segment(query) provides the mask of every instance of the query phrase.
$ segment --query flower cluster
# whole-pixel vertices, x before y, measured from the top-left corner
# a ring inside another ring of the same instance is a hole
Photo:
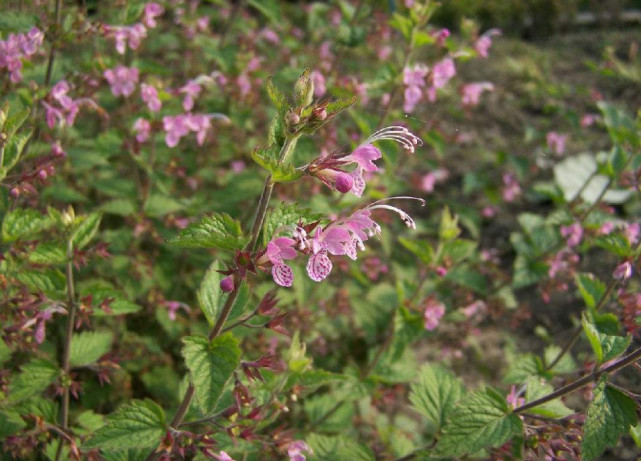
[[[52,128],[58,124],[66,124],[69,126],[73,126],[76,117],[79,111],[80,107],[84,105],[89,106],[95,109],[98,108],[97,104],[92,100],[88,98],[84,98],[72,99],[68,94],[71,89],[69,83],[65,80],[61,80],[53,86],[49,95],[48,102],[42,101],[45,111],[47,125]]]
[[[107,69],[103,74],[105,78],[111,86],[111,91],[114,96],[120,96],[127,97],[131,95],[134,91],[139,79],[139,70],[134,67],[128,68],[119,64],[115,69]]]
[[[435,64],[431,70],[424,64],[416,64],[413,68],[405,67],[403,75],[403,82],[406,87],[404,94],[404,104],[403,108],[405,112],[413,112],[417,104],[425,97],[431,102],[436,101],[437,90],[445,87],[450,80],[456,75],[456,70],[453,58],[448,56]]]
[[[476,106],[479,104],[481,94],[485,91],[494,91],[494,85],[489,82],[479,82],[477,83],[473,83],[467,84],[462,87],[462,104],[467,107],[471,107]]]
[[[385,202],[397,199],[403,199],[416,200],[425,206],[425,200],[419,198],[411,197],[393,197],[375,202],[364,208],[358,210],[348,217],[335,220],[325,226],[315,225],[305,227],[299,226],[291,233],[291,237],[277,237],[270,241],[258,261],[258,265],[272,264],[271,273],[275,282],[279,285],[285,287],[290,287],[293,282],[293,270],[284,262],[297,257],[299,252],[309,256],[307,267],[307,273],[311,279],[318,282],[324,280],[330,273],[333,267],[329,255],[346,255],[353,260],[357,260],[357,250],[365,250],[364,242],[381,233],[381,228],[371,217],[372,211],[382,209],[395,212],[409,228],[416,229],[415,221],[404,211]]]
[[[30,31],[25,34],[9,34],[6,40],[0,40],[0,69],[6,68],[10,74],[10,80],[14,83],[19,83],[22,79],[22,59],[34,55],[43,41],[44,37],[44,33],[34,26]]]
[[[212,116],[207,114],[180,114],[175,116],[167,116],[163,117],[163,126],[166,133],[165,140],[168,147],[175,147],[179,142],[181,138],[185,136],[190,132],[195,132],[198,145],[203,145],[207,132],[211,126],[211,120]]]
[[[146,38],[147,34],[147,29],[157,27],[156,18],[164,13],[163,7],[156,3],[149,3],[145,5],[143,22],[134,24],[130,26],[116,26],[104,25],[104,31],[106,36],[115,39],[116,51],[122,55],[126,52],[127,46],[132,50],[136,50],[140,46],[142,39]]]

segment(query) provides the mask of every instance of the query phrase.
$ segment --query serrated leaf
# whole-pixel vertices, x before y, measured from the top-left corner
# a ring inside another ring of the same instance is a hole
[[[523,434],[523,424],[518,415],[510,413],[507,403],[503,397],[494,390],[488,388],[484,390],[476,392],[469,397],[462,400],[451,416],[443,429],[443,434],[436,447],[437,453],[449,456],[459,456],[465,453],[475,453],[484,448],[501,446],[512,438]]]
[[[454,265],[470,257],[474,252],[477,246],[477,243],[473,241],[464,239],[456,239],[456,240],[445,242],[442,247],[441,258],[448,260]]]
[[[450,372],[439,366],[427,365],[420,369],[418,382],[411,385],[411,390],[409,398],[415,409],[431,420],[437,431],[443,426],[465,390],[462,382],[458,379]]]
[[[575,282],[587,306],[592,309],[597,305],[604,294],[606,290],[605,284],[598,279],[593,274],[583,273],[578,273],[575,277]]]
[[[615,358],[622,354],[628,347],[631,341],[631,336],[624,337],[605,334],[600,332],[595,325],[590,322],[584,314],[582,321],[583,329],[588,339],[597,358],[600,363],[606,362]]]
[[[508,384],[521,384],[528,378],[532,376],[538,376],[543,368],[540,358],[532,354],[524,354],[522,355],[518,355],[512,360],[504,378],[504,382]]]
[[[29,262],[36,264],[50,265],[55,264],[61,264],[67,261],[66,249],[60,244],[52,242],[47,242],[37,246],[35,249],[28,254],[28,258]]]
[[[617,389],[607,385],[605,376],[603,376],[594,390],[594,397],[587,410],[587,416],[583,428],[584,434],[581,447],[582,459],[589,460],[597,458],[607,447],[616,445],[621,435],[628,433],[629,429],[637,423],[636,406],[634,400]]]
[[[2,225],[2,237],[4,242],[11,242],[21,238],[30,237],[37,233],[50,227],[53,223],[49,216],[42,214],[36,210],[32,209],[26,209],[18,208],[7,213],[4,218]]]
[[[114,413],[108,416],[106,425],[96,431],[95,435],[83,445],[83,449],[101,448],[107,450],[122,450],[156,446],[160,441],[166,430],[165,414],[162,408],[151,400],[134,400],[129,404],[123,406]]]
[[[316,434],[310,434],[306,439],[308,444],[313,451],[310,461],[335,461],[339,460],[362,461],[373,461],[376,459],[370,449],[360,444],[355,440],[345,436],[327,436]]]
[[[55,380],[59,376],[60,371],[56,365],[48,361],[41,359],[35,359],[21,367],[21,372],[10,382],[8,401],[15,403],[31,397],[41,392]]]
[[[4,438],[14,434],[26,426],[26,423],[22,419],[18,413],[10,411],[4,412],[0,412],[0,437]]]
[[[356,97],[345,99],[341,99],[329,102],[326,107],[326,111],[328,115],[328,118],[332,118],[329,116],[334,116],[343,111],[347,109],[351,106],[356,102]]]
[[[558,398],[540,405],[532,408],[527,411],[530,413],[537,414],[546,417],[558,419],[568,416],[575,412],[570,409]],[[554,387],[546,383],[542,378],[536,377],[530,377],[526,382],[526,395],[525,393],[526,402],[531,402],[551,393],[554,391]]]
[[[74,230],[71,237],[74,249],[81,249],[88,244],[97,232],[99,227],[102,216],[98,213],[92,213],[84,218]]]
[[[240,363],[240,357],[241,353],[238,341],[230,332],[216,338],[210,342],[207,338],[198,336],[190,336],[183,339],[184,346],[182,352],[196,392],[196,399],[203,414],[207,414],[214,410],[226,384]]]
[[[31,289],[41,291],[47,294],[58,294],[63,293],[66,287],[66,278],[58,269],[49,269],[42,272],[28,270],[24,270],[18,273],[16,277],[20,282],[26,285]]]
[[[289,104],[284,94],[275,86],[271,77],[267,81],[267,92],[279,115],[282,119],[290,107]]]
[[[279,162],[278,160],[269,156],[265,155],[261,149],[255,149],[252,153],[252,157],[256,163],[265,169],[270,172],[272,182],[287,182],[296,180],[303,176],[303,172],[296,169],[293,165]]]
[[[175,246],[193,248],[220,248],[230,250],[242,249],[249,239],[243,235],[240,223],[232,218],[226,213],[214,213],[214,214],[203,216],[199,222],[190,224],[176,235],[168,240],[168,243]]]
[[[11,111],[5,122],[5,123],[2,129],[7,136],[7,138],[11,138],[24,123],[27,119],[30,113],[30,108],[24,108],[17,111]]]
[[[562,374],[574,372],[577,368],[576,364],[570,354],[564,354],[562,358],[548,371],[554,373]],[[553,362],[560,353],[562,349],[558,346],[554,345],[551,345],[545,348],[544,357],[546,365],[548,365]]]
[[[94,363],[103,355],[110,351],[113,338],[113,333],[104,331],[102,332],[89,332],[77,333],[72,337],[70,353],[70,362],[71,366],[85,366]]]
[[[3,163],[0,167],[0,179],[4,178],[7,172],[15,166],[18,162],[26,145],[32,134],[30,130],[29,132],[19,134],[11,137],[5,147]]]
[[[273,207],[266,217],[262,233],[264,247],[274,236],[275,231],[279,228],[297,225],[301,221],[305,224],[318,220],[320,215],[311,213],[308,208],[299,208],[296,203],[288,204],[283,202],[278,205]]]
[[[207,270],[204,276],[197,293],[199,304],[210,326],[212,326],[216,321],[226,295],[220,288],[220,281],[224,276],[217,271],[222,269],[219,261],[214,261]]]
[[[33,396],[19,403],[16,407],[20,414],[26,415],[30,414],[38,416],[44,419],[45,421],[55,425],[58,421],[58,402],[38,396]]]
[[[286,390],[290,389],[295,385],[304,387],[306,392],[310,392],[322,386],[328,385],[344,381],[348,379],[348,377],[344,375],[335,373],[320,369],[313,369],[311,370],[306,370],[301,373],[291,373],[283,389]]]

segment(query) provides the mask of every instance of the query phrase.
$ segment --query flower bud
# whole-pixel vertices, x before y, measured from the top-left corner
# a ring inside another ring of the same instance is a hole
[[[630,278],[633,272],[632,264],[628,261],[626,261],[621,264],[614,269],[613,276],[617,281],[624,281]]]
[[[325,108],[323,107],[316,107],[312,112],[313,117],[317,119],[318,120],[325,120],[327,117],[327,112]]]
[[[312,103],[314,92],[314,84],[311,78],[309,69],[306,69],[303,73],[299,78],[295,84],[294,92],[295,100],[297,105],[306,106],[310,105]]]
[[[11,189],[10,194],[13,198],[15,198],[19,197],[20,193],[20,191],[18,187],[15,187]]]
[[[343,172],[339,172],[336,176],[335,186],[338,191],[342,193],[348,193],[352,188],[354,183],[352,177],[348,174]]]
[[[291,111],[287,113],[286,118],[286,123],[291,126],[291,125],[295,125],[299,123],[300,121],[300,116],[295,112]]]
[[[220,285],[221,290],[226,293],[232,292],[234,289],[234,281],[233,276],[227,276],[221,280]]]

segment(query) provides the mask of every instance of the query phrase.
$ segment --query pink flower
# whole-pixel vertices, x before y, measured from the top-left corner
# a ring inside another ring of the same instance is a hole
[[[638,223],[630,223],[632,224],[627,224],[624,230],[624,233],[628,241],[631,245],[635,245],[637,243],[639,236],[641,232],[641,225]]]
[[[232,161],[230,165],[231,167],[232,172],[237,173],[244,171],[246,167],[246,163],[242,160],[234,160],[236,161]]]
[[[469,319],[479,313],[483,311],[487,308],[486,303],[481,300],[477,300],[467,306],[461,310],[465,316]]]
[[[268,42],[274,45],[276,45],[280,44],[280,38],[276,32],[271,29],[267,28],[265,28],[261,30],[260,36]]]
[[[436,329],[445,313],[445,305],[437,300],[435,297],[429,297],[426,301],[424,312],[424,328],[429,331],[432,331]]]
[[[141,23],[137,23],[131,26],[110,26],[108,25],[104,26],[106,36],[114,38],[116,46],[116,51],[121,55],[125,53],[128,44],[130,49],[135,50],[140,46],[141,42],[147,35],[147,28]]]
[[[511,388],[510,392],[506,398],[506,400],[509,405],[512,409],[517,409],[515,408],[519,407],[525,403],[525,398],[521,397],[519,397],[519,395],[516,390],[516,387],[513,385]]]
[[[464,106],[469,107],[475,106],[479,104],[480,97],[483,91],[494,91],[494,85],[489,82],[481,82],[479,83],[473,83],[467,84],[462,87],[462,102]]]
[[[314,96],[318,98],[323,96],[327,92],[326,88],[325,79],[322,73],[316,70],[311,72],[310,76],[312,80],[314,87]]]
[[[224,278],[220,281],[220,287],[223,292],[228,293],[233,291],[234,289],[234,279],[231,275]]]
[[[598,116],[594,114],[587,114],[583,115],[580,121],[580,126],[584,128],[586,128],[594,124],[597,120]]]
[[[158,93],[155,87],[145,84],[141,84],[141,96],[142,100],[146,103],[149,109],[153,112],[158,112],[161,107],[161,102],[158,96]]]
[[[145,5],[143,22],[147,27],[151,28],[155,28],[157,25],[156,18],[160,16],[164,13],[164,8],[157,3],[151,2]]]
[[[35,54],[42,43],[44,38],[44,33],[34,26],[27,34],[9,34],[6,40],[0,40],[0,69],[6,68],[9,73],[11,82],[16,83],[22,81],[22,74],[21,72],[23,64],[22,60]]]
[[[614,228],[615,227],[613,222],[611,221],[605,221],[601,226],[598,231],[599,236],[600,235],[608,235],[613,232]]]
[[[168,147],[175,147],[182,138],[190,132],[196,132],[197,144],[202,145],[211,126],[211,115],[203,114],[181,114],[174,116],[167,116],[163,117],[163,126],[166,133],[165,140]]]
[[[187,112],[191,111],[194,105],[194,98],[198,97],[202,90],[201,86],[193,80],[189,80],[186,85],[182,86],[178,91],[185,94],[183,101],[183,109]]]
[[[490,29],[477,39],[475,43],[475,48],[479,56],[483,58],[487,58],[489,54],[489,49],[492,44],[492,36],[498,36],[502,33],[497,29]]]
[[[576,222],[568,226],[561,226],[560,230],[562,237],[566,238],[567,245],[571,248],[577,246],[580,242],[582,238],[583,234],[583,229],[580,222]]]
[[[619,281],[624,281],[628,279],[632,276],[633,272],[633,267],[630,261],[625,261],[616,267],[613,273],[614,278]]]
[[[302,440],[298,440],[292,442],[288,444],[287,449],[287,453],[291,461],[306,461],[306,456],[303,455],[303,452],[312,453],[312,449]]]
[[[554,131],[552,131],[547,133],[546,137],[546,141],[549,149],[553,151],[557,156],[561,156],[565,151],[565,146],[568,136],[564,134],[560,134]]]
[[[147,120],[142,118],[138,118],[133,125],[133,129],[136,133],[136,140],[140,143],[144,142],[149,138],[151,127],[151,123]]]
[[[425,80],[428,74],[428,67],[422,64],[417,64],[412,68],[406,67],[403,72],[403,82],[406,86],[404,94],[404,103],[403,110],[410,113],[413,112],[416,105],[422,98],[422,89],[425,85]]]
[[[178,301],[164,301],[164,305],[168,310],[168,315],[170,320],[175,321],[176,319],[176,312],[180,309],[184,309],[187,313],[191,311],[190,307],[186,304]]]
[[[127,97],[132,94],[138,81],[139,75],[139,70],[133,67],[129,68],[120,65],[113,69],[109,69],[104,72],[104,76],[111,86],[111,91],[114,96],[120,96]]]
[[[70,85],[65,80],[61,80],[54,85],[50,93],[53,103],[57,103],[60,107],[53,106],[44,101],[41,102],[45,108],[45,116],[47,124],[51,129],[58,124],[66,124],[72,127],[81,106],[89,106],[95,108],[99,107],[94,101],[88,98],[73,99],[66,94],[70,91]]]
[[[432,71],[432,86],[437,89],[443,88],[449,81],[452,78],[456,75],[456,71],[453,58],[448,57],[434,64]]]
[[[251,90],[251,81],[247,75],[248,74],[242,73],[236,78],[236,83],[240,91],[240,95],[243,97],[249,94]]]
[[[437,183],[445,181],[449,176],[448,170],[443,169],[437,169],[428,173],[421,178],[421,182],[420,189],[425,192],[429,193],[433,192],[434,188]]]
[[[220,451],[219,455],[213,454],[213,456],[217,461],[234,461],[233,458],[224,451]]]
[[[505,173],[503,176],[503,182],[502,197],[504,201],[509,202],[513,202],[521,193],[521,189],[519,184],[515,176],[509,173]]]
[[[268,243],[265,255],[270,260],[273,265],[271,272],[274,280],[277,284],[284,287],[288,287],[292,286],[293,280],[293,273],[290,267],[286,265],[283,261],[295,258],[297,253],[293,246],[296,245],[296,241],[290,238],[284,237],[280,237],[273,240]]]
[[[431,35],[435,38],[436,38],[437,44],[439,46],[444,46],[445,43],[447,39],[451,34],[448,28],[443,28],[432,33]]]

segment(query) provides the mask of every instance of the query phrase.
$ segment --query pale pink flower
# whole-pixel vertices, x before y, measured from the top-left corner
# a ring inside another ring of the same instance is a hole
[[[153,112],[158,112],[161,108],[161,102],[158,96],[158,93],[156,88],[150,85],[142,83],[141,86],[141,99],[146,103],[148,108]]]
[[[197,29],[201,32],[207,32],[209,29],[210,18],[206,16],[205,16],[198,18],[196,22]]]
[[[42,100],[42,104],[45,108],[45,116],[47,124],[51,129],[58,124],[62,125],[66,124],[72,127],[81,106],[89,106],[93,108],[98,108],[97,104],[92,100],[88,98],[79,98],[74,100],[67,94],[71,88],[69,84],[65,80],[61,80],[54,85],[50,93],[53,102],[58,104],[61,107],[56,107]]]
[[[452,78],[456,75],[456,70],[455,66],[454,61],[450,56],[440,61],[435,64],[432,69],[432,86],[437,89],[443,88],[449,81]]]
[[[290,442],[287,446],[287,453],[290,459],[289,461],[306,461],[306,457],[303,453],[313,454],[312,450],[305,442],[301,440]]]
[[[641,232],[641,225],[638,223],[630,223],[625,226],[624,233],[628,241],[631,245],[635,245],[638,241],[639,235]]]
[[[504,201],[509,202],[513,202],[522,192],[519,184],[515,176],[509,173],[505,173],[503,176],[503,182],[502,197]]]
[[[614,223],[611,221],[605,221],[601,226],[598,231],[599,236],[600,235],[608,235],[613,232],[613,231],[615,227]]]
[[[164,305],[168,310],[168,315],[170,320],[175,321],[176,319],[176,314],[179,309],[183,309],[186,313],[191,311],[190,307],[186,304],[182,302],[176,301],[164,301]]]
[[[149,138],[151,129],[151,123],[147,120],[142,118],[138,118],[133,125],[133,129],[136,133],[136,139],[139,143],[143,143]]]
[[[290,287],[293,282],[293,273],[290,267],[282,261],[295,258],[297,255],[296,249],[292,248],[296,245],[296,241],[290,238],[284,237],[280,237],[268,243],[265,255],[273,265],[271,272],[274,280],[278,285],[285,287]]]
[[[243,97],[249,94],[251,90],[251,81],[247,75],[248,74],[242,73],[236,78],[236,83],[240,91],[240,95]]]
[[[140,23],[137,23],[131,26],[115,26],[105,25],[104,29],[107,37],[112,37],[115,41],[116,51],[121,55],[125,53],[128,45],[130,49],[135,50],[139,47],[142,41],[147,35],[147,30],[144,24]]]
[[[477,106],[479,103],[481,94],[485,91],[494,91],[494,85],[489,82],[481,82],[479,83],[473,83],[467,84],[462,87],[462,104],[467,107]]]
[[[434,188],[436,184],[445,181],[449,176],[449,172],[445,169],[437,169],[430,172],[423,176],[421,179],[420,189],[425,192],[429,193],[433,192]]]
[[[560,231],[562,237],[566,238],[567,245],[571,248],[577,246],[581,241],[583,234],[583,229],[580,222],[576,222],[568,226],[561,226]]]
[[[490,29],[478,38],[474,45],[477,52],[479,56],[483,58],[487,58],[489,54],[489,50],[492,44],[492,37],[501,35],[500,30],[496,29]]]
[[[127,97],[132,94],[139,79],[139,71],[136,67],[128,68],[120,65],[113,69],[107,69],[103,74],[105,78],[109,83],[111,87],[111,91],[114,96],[120,96]]]
[[[236,161],[232,161],[230,165],[231,167],[232,172],[236,173],[236,174],[241,172],[245,170],[246,168],[246,163],[242,160],[234,160]]]
[[[190,129],[187,115],[177,115],[175,116],[167,116],[163,117],[163,126],[166,133],[165,140],[168,147],[175,147],[183,136],[189,133]]]
[[[485,310],[487,307],[484,301],[478,300],[461,309],[461,310],[464,315],[469,319],[481,312]]]
[[[481,215],[486,218],[491,218],[497,215],[498,211],[497,207],[493,206],[486,206],[481,210]]]
[[[633,267],[630,261],[625,261],[616,267],[613,273],[613,277],[617,280],[624,281],[628,279],[632,276],[633,272]]]
[[[597,120],[598,116],[594,114],[586,114],[581,117],[580,123],[581,127],[586,128],[594,124]]]
[[[274,45],[276,45],[280,44],[280,38],[278,34],[273,30],[268,28],[263,28],[260,34],[260,36],[268,42]]]
[[[441,320],[445,313],[445,305],[433,297],[429,297],[426,301],[424,311],[424,328],[429,331],[435,330],[439,325]]]
[[[164,9],[159,3],[150,2],[145,5],[143,22],[147,27],[151,28],[155,28],[157,25],[156,18],[160,16],[164,13]]]
[[[509,404],[510,408],[515,409],[519,407],[525,403],[525,398],[519,396],[515,386],[513,385],[512,384],[510,392],[506,398],[507,403]]]
[[[553,151],[557,156],[561,156],[565,151],[565,147],[568,136],[566,134],[562,134],[552,131],[547,133],[546,137],[546,141],[549,149]]]
[[[422,64],[416,64],[413,68],[407,67],[403,70],[403,82],[406,87],[404,93],[404,103],[403,110],[409,113],[413,112],[416,105],[422,98],[422,89],[425,85],[426,78],[429,71],[428,67]]]
[[[189,80],[186,84],[177,91],[186,95],[183,100],[183,109],[187,112],[191,111],[194,105],[194,98],[198,97],[202,90],[202,88],[197,82],[193,80]]]
[[[22,60],[35,54],[42,43],[44,38],[44,33],[34,26],[29,32],[17,34],[9,34],[5,40],[0,40],[0,69],[6,68],[9,73],[9,76],[12,83],[19,83],[22,79],[22,74],[21,72],[23,64]]]
[[[310,75],[314,86],[314,96],[318,98],[323,96],[326,92],[326,86],[325,79],[322,73],[316,70],[313,70]]]
[[[451,33],[448,28],[444,28],[434,32],[431,34],[436,40],[438,46],[444,46],[445,43],[447,39],[451,34]]]
[[[213,454],[213,456],[217,461],[234,461],[233,458],[224,451],[220,451],[219,455]]]

